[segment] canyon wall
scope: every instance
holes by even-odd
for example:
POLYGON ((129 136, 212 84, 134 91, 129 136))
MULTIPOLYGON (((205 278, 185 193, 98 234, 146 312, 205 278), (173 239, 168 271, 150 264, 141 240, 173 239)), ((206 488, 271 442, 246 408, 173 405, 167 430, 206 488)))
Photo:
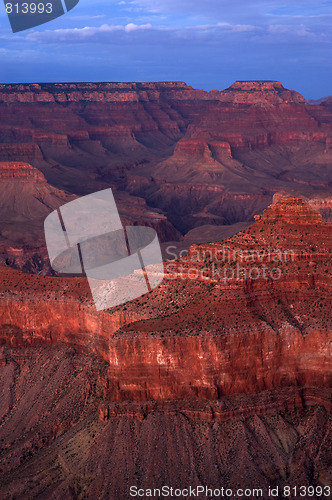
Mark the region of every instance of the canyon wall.
MULTIPOLYGON (((230 226, 245 222, 249 223, 271 203, 274 193, 283 191, 300 195, 305 188, 309 197, 325 190, 330 180, 332 131, 332 114, 325 102, 320 105, 308 104, 298 92, 286 89, 277 81, 236 82, 227 89, 208 92, 194 89, 182 82, 134 83, 92 83, 0 84, 0 170, 8 171, 6 164, 28 163, 46 178, 48 190, 56 189, 64 193, 63 200, 108 188, 115 192, 120 213, 130 223, 155 227, 162 242, 179 241, 185 236, 188 243, 194 243, 191 231, 202 226, 202 234, 209 234, 209 226, 230 226)), ((14 267, 37 273, 50 273, 45 252, 40 212, 31 210, 28 231, 19 225, 16 218, 6 215, 5 237, 0 238, 3 248, 13 248, 8 262, 14 267), (15 256, 18 251, 22 253, 20 259, 15 256)), ((44 203, 37 187, 32 188, 30 176, 28 190, 15 196, 16 180, 4 188, 13 195, 11 200, 7 197, 7 206, 11 207, 18 197, 28 198, 24 205, 35 205, 34 199, 42 199, 43 213, 55 204, 44 203)), ((0 259, 4 264, 7 258, 3 249, 0 259)))
POLYGON ((330 453, 331 447, 331 264, 332 238, 331 225, 309 205, 294 196, 279 199, 260 216, 251 227, 224 241, 192 246, 188 254, 175 261, 165 262, 165 279, 154 291, 131 302, 106 311, 96 313, 85 278, 65 278, 31 275, 6 267, 0 267, 0 376, 2 388, 2 402, 0 412, 0 478, 4 498, 82 499, 87 498, 127 498, 130 486, 157 488, 164 484, 182 486, 206 484, 213 488, 231 488, 276 487, 308 485, 325 486, 331 483, 330 453))
POLYGON ((321 221, 321 216, 300 199, 288 198, 280 201, 267 210, 249 229, 224 242, 191 247, 189 254, 179 260, 165 263, 165 278, 162 284, 148 295, 104 312, 95 312, 85 278, 54 278, 29 275, 6 268, 1 268, 1 342, 6 346, 22 347, 60 344, 73 347, 79 351, 96 355, 108 364, 108 374, 103 383, 106 399, 119 401, 130 399, 147 400, 193 398, 213 399, 237 393, 250 393, 287 386, 329 387, 331 383, 331 328, 329 314, 331 287, 330 277, 331 225, 321 221))

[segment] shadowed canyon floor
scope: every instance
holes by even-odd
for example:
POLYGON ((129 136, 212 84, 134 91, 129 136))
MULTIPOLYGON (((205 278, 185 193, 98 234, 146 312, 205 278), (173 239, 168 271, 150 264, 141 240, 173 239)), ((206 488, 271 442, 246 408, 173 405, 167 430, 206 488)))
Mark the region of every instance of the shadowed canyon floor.
POLYGON ((225 241, 192 246, 189 253, 178 260, 165 263, 165 280, 156 290, 130 303, 99 313, 95 311, 85 278, 63 278, 31 275, 6 267, 1 267, 0 310, 2 404, 0 421, 2 498, 81 499, 129 499, 129 487, 158 488, 165 484, 180 488, 202 484, 215 488, 222 487, 263 488, 290 485, 327 485, 331 483, 331 291, 331 265, 332 237, 331 226, 314 207, 295 197, 279 197, 250 227, 225 241))

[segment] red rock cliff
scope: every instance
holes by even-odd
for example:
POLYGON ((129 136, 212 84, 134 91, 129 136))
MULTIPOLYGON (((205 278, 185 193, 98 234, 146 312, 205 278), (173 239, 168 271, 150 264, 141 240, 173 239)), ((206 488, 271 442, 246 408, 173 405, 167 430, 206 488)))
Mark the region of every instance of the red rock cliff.
POLYGON ((74 347, 80 351, 95 353, 109 364, 108 376, 103 380, 106 400, 191 398, 216 399, 221 395, 248 393, 288 386, 327 387, 331 384, 331 327, 329 313, 331 286, 330 254, 331 248, 331 225, 318 221, 316 213, 303 219, 304 204, 299 200, 284 200, 272 207, 248 230, 222 243, 192 247, 188 256, 179 261, 166 263, 166 277, 163 283, 151 293, 128 304, 100 313, 95 312, 84 279, 45 278, 28 275, 2 268, 1 305, 2 343, 16 347, 64 344, 74 347), (296 216, 302 225, 293 225, 296 216), (284 209, 289 211, 284 218, 284 209))
POLYGON ((37 182, 42 182, 46 183, 46 180, 44 176, 40 171, 33 167, 29 164, 24 162, 0 162, 0 181, 2 180, 13 179, 21 181, 31 180, 37 182))
POLYGON ((277 81, 237 81, 227 89, 219 93, 219 100, 223 102, 229 102, 241 104, 258 103, 265 104, 263 103, 274 104, 285 102, 286 103, 304 103, 305 101, 304 97, 297 92, 285 89, 281 83, 277 81))
POLYGON ((200 90, 196 90, 182 82, 159 82, 153 83, 148 82, 136 83, 104 82, 102 83, 73 83, 7 84, 0 84, 0 101, 11 103, 16 102, 28 103, 37 102, 57 102, 61 103, 86 101, 91 102, 122 102, 155 101, 163 97, 177 100, 198 98, 208 99, 208 93, 200 90))

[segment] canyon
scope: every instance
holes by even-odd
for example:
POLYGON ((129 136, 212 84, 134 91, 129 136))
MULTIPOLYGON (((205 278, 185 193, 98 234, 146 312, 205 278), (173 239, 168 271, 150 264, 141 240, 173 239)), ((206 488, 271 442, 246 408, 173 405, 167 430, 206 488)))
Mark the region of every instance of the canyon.
MULTIPOLYGON (((332 137, 331 97, 313 103, 276 81, 237 81, 227 89, 204 92, 181 82, 137 83, 66 83, 0 84, 0 482, 2 499, 128 499, 130 486, 152 488, 206 485, 211 488, 261 488, 276 487, 293 486, 331 486, 331 399, 332 376, 331 309, 332 200, 331 195, 332 137), (111 187, 123 225, 145 225, 156 229, 164 253, 164 281, 149 293, 130 302, 97 313, 85 276, 59 276, 50 268, 42 223, 50 212, 80 196, 111 187)), ((122 277, 122 292, 128 289, 128 279, 122 277)))
POLYGON ((168 483, 181 487, 203 483, 216 487, 222 483, 226 487, 259 487, 308 484, 330 485, 331 417, 331 265, 332 237, 331 226, 314 207, 297 197, 276 196, 274 203, 248 228, 221 242, 192 245, 188 253, 177 260, 165 262, 165 279, 154 291, 131 302, 103 312, 96 312, 85 279, 34 275, 1 266, 0 314, 1 330, 1 372, 3 392, 0 429, 1 451, 1 480, 4 498, 127 498, 130 485, 155 488, 168 483))
MULTIPOLYGON (((9 164, 14 171, 16 162, 24 162, 43 174, 48 189, 63 192, 48 209, 59 206, 68 199, 111 187, 122 216, 133 224, 143 224, 156 228, 162 243, 175 242, 180 249, 195 242, 198 235, 206 241, 221 240, 253 222, 253 218, 270 204, 276 191, 318 198, 322 192, 329 196, 332 142, 332 113, 327 100, 317 104, 309 104, 299 93, 286 89, 277 81, 236 82, 225 90, 207 92, 195 89, 181 82, 137 83, 72 83, 0 84, 0 189, 8 190, 8 179, 3 180, 9 164)), ((43 274, 51 273, 47 261, 43 239, 42 217, 36 211, 34 220, 27 219, 24 240, 19 240, 15 217, 5 220, 9 227, 5 245, 0 248, 1 262, 6 262, 6 252, 10 253, 10 265, 18 269, 43 274)), ((39 185, 32 175, 29 192, 24 194, 27 206, 35 202, 30 198, 38 198, 39 185)), ((11 181, 13 185, 8 191, 7 206, 15 205, 16 178, 13 174, 11 181)))

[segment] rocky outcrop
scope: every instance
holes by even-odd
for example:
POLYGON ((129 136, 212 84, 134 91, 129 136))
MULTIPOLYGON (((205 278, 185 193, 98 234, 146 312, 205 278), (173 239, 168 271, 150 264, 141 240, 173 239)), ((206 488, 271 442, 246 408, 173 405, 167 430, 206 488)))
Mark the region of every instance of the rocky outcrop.
POLYGON ((262 223, 284 222, 288 224, 295 224, 300 226, 320 223, 322 221, 322 217, 320 213, 307 204, 300 198, 284 198, 277 203, 266 210, 265 210, 263 214, 255 216, 255 221, 262 223))
POLYGON ((332 222, 332 199, 331 195, 329 191, 323 192, 318 193, 301 190, 302 191, 290 192, 280 192, 276 193, 273 197, 273 204, 277 203, 282 199, 295 197, 300 198, 304 201, 306 205, 310 207, 317 213, 317 212, 321 215, 321 219, 326 222, 332 222))
POLYGON ((221 91, 218 97, 221 102, 225 102, 239 104, 249 104, 258 103, 262 105, 267 104, 292 103, 304 103, 306 102, 303 96, 297 92, 285 89, 281 83, 277 81, 237 81, 224 91, 221 91))
POLYGON ((46 183, 46 180, 43 174, 35 168, 30 165, 30 164, 22 162, 0 162, 0 181, 11 179, 21 181, 30 181, 38 183, 46 183))

